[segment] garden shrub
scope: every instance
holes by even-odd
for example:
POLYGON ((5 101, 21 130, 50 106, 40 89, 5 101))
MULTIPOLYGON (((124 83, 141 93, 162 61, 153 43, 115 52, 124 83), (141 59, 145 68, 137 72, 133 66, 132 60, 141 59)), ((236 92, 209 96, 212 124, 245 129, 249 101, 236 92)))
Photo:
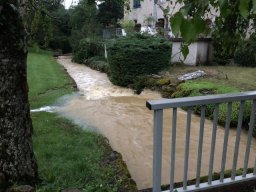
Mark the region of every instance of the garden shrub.
POLYGON ((54 50, 61 50, 62 52, 62 53, 66 54, 64 53, 68 53, 72 52, 72 50, 69 40, 67 36, 60 36, 56 37, 52 40, 49 43, 49 47, 54 50))
POLYGON ((109 71, 109 65, 104 57, 96 56, 97 57, 93 57, 89 58, 85 64, 91 68, 98 71, 106 73, 110 72, 109 71))
POLYGON ((247 40, 249 41, 245 41, 242 46, 238 48, 238 49, 235 53, 234 59, 235 63, 236 63, 241 66, 252 67, 256 67, 256 41, 254 40, 247 40))
POLYGON ((149 74, 156 73, 168 67, 170 62, 171 54, 171 44, 167 41, 163 39, 158 38, 140 34, 136 34, 136 35, 128 37, 122 37, 111 43, 108 48, 108 58, 110 70, 110 79, 112 83, 121 86, 126 86, 134 83, 137 77, 149 74))
POLYGON ((104 46, 103 42, 95 40, 91 40, 87 38, 80 40, 78 45, 74 47, 72 60, 78 63, 85 63, 87 59, 92 58, 90 57, 100 56, 104 56, 104 46))
MULTIPOLYGON (((218 85, 213 83, 205 82, 187 82, 179 85, 176 92, 171 96, 176 98, 181 97, 198 96, 202 96, 204 95, 201 90, 205 89, 212 90, 209 92, 216 94, 221 94, 235 92, 236 92, 240 91, 234 88, 218 85)), ((236 127, 237 125, 238 118, 239 114, 240 102, 233 102, 232 105, 231 124, 232 127, 236 127)), ((228 104, 224 103, 219 105, 218 123, 221 125, 225 125, 226 118, 227 114, 227 105, 228 104)), ((252 102, 246 100, 245 104, 243 116, 243 123, 248 123, 250 118, 250 113, 252 105, 252 102)), ((206 116, 210 118, 211 119, 213 119, 214 110, 215 106, 214 104, 209 104, 207 105, 206 106, 206 116)), ((194 106, 193 110, 196 114, 200 114, 201 110, 201 106, 194 106)))

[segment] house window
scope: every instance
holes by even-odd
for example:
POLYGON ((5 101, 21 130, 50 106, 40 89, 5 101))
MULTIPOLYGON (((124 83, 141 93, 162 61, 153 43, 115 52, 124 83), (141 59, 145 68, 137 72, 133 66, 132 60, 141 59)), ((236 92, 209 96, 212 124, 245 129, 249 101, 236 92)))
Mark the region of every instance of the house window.
POLYGON ((141 7, 141 5, 140 0, 133 0, 133 8, 137 8, 141 7))

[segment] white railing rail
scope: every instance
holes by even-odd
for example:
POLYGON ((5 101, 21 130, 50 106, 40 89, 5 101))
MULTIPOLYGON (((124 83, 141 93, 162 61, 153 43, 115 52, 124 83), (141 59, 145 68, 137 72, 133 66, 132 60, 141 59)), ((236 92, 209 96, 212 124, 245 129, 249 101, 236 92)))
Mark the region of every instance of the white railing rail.
POLYGON ((154 116, 153 161, 153 192, 161 192, 162 150, 162 140, 163 118, 163 110, 166 109, 172 108, 173 112, 172 123, 171 157, 170 167, 170 189, 166 191, 174 192, 189 191, 199 191, 208 189, 256 179, 256 159, 253 173, 248 173, 248 166, 251 144, 253 129, 255 121, 256 103, 256 91, 247 92, 232 94, 226 94, 206 96, 190 97, 185 98, 167 99, 155 100, 147 101, 147 106, 150 110, 154 110, 154 116), (184 171, 183 178, 183 187, 174 189, 175 162, 176 136, 177 114, 177 108, 181 107, 188 107, 187 114, 186 140, 185 147, 184 171), (201 106, 200 128, 199 133, 198 149, 196 175, 196 184, 188 186, 187 182, 188 180, 188 171, 189 153, 190 135, 192 106, 201 106), (213 122, 210 155, 208 177, 208 182, 204 183, 200 183, 200 178, 202 155, 204 129, 205 113, 206 109, 205 105, 215 104, 213 122), (223 103, 227 103, 227 111, 224 138, 220 176, 219 180, 213 180, 213 169, 217 127, 218 119, 219 105, 223 103), (224 178, 228 138, 232 111, 232 102, 240 102, 239 116, 238 121, 232 168, 231 177, 229 178, 224 178), (243 172, 242 176, 236 176, 237 163, 240 137, 242 126, 243 115, 245 106, 245 101, 252 101, 252 105, 250 119, 247 142, 244 161, 243 172))

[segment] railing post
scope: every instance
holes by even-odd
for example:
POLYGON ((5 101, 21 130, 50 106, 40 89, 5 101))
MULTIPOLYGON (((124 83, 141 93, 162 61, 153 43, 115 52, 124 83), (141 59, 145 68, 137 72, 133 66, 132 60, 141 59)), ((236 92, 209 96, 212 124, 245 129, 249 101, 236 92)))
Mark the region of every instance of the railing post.
POLYGON ((240 105, 239 114, 238 122, 237 127, 236 139, 235 144, 233 160, 233 164, 232 168, 231 179, 234 180, 236 175, 237 159, 238 159, 239 147, 241 131, 242 127, 243 115, 244 111, 244 107, 245 101, 241 101, 240 105))
POLYGON ((173 108, 173 112, 172 125, 172 133, 171 150, 171 163, 170 184, 170 192, 174 191, 173 190, 174 181, 175 165, 175 159, 176 143, 176 134, 177 118, 177 108, 173 108))
POLYGON ((160 192, 161 190, 161 179, 162 161, 162 136, 163 118, 163 110, 155 110, 154 113, 154 127, 153 134, 154 132, 153 141, 153 192, 160 192))
POLYGON ((197 166, 196 179, 196 187, 199 187, 200 182, 201 166, 202 155, 203 139, 204 131, 205 115, 205 108, 206 110, 205 106, 202 106, 201 110, 200 125, 199 139, 198 148, 197 166))
POLYGON ((249 157, 250 153, 251 142, 252 138, 253 129, 255 121, 256 104, 256 100, 253 100, 253 102, 250 118, 248 134, 247 146, 246 147, 245 157, 243 171, 243 177, 245 178, 247 173, 249 157))
POLYGON ((187 116, 187 121, 186 136, 185 149, 185 153, 184 158, 185 156, 184 163, 184 172, 183 185, 183 189, 186 190, 187 188, 188 171, 188 166, 189 156, 189 152, 190 136, 191 122, 191 118, 192 110, 190 109, 188 109, 187 116))
POLYGON ((224 180, 225 165, 226 163, 227 150, 229 134, 231 118, 232 108, 232 102, 229 102, 227 106, 227 114, 225 126, 225 130, 223 146, 222 159, 221 167, 220 182, 223 182, 224 180))
POLYGON ((246 181, 256 180, 256 155, 255 158, 253 173, 248 174, 247 172, 249 160, 252 136, 256 116, 256 91, 253 92, 249 92, 230 94, 217 95, 170 99, 166 99, 154 101, 147 101, 147 106, 150 110, 154 110, 154 123, 153 166, 153 192, 161 192, 162 153, 162 146, 163 112, 164 109, 173 109, 172 126, 171 150, 170 175, 170 189, 166 191, 171 192, 175 191, 184 192, 200 191, 202 190, 213 189, 219 186, 225 186, 231 184, 237 184, 246 181), (189 109, 187 113, 187 122, 184 164, 184 171, 183 186, 179 188, 174 189, 176 143, 177 115, 178 107, 188 107, 189 109), (191 124, 191 114, 194 106, 199 106, 202 105, 201 112, 200 127, 199 134, 196 176, 196 184, 187 186, 189 158, 189 151, 191 124), (200 184, 200 178, 202 154, 204 135, 204 126, 206 110, 206 105, 211 104, 215 105, 210 150, 208 177, 208 181, 200 184), (214 165, 215 147, 217 136, 219 105, 227 102, 227 109, 223 147, 221 165, 220 180, 213 180, 213 172, 214 165), (229 132, 232 114, 232 102, 240 102, 240 107, 239 114, 233 159, 232 173, 230 178, 224 178, 225 167, 227 155, 227 149, 229 137, 229 132), (249 101, 253 101, 252 106, 246 148, 244 160, 243 175, 241 176, 236 176, 236 170, 239 150, 240 136, 242 129, 242 122, 245 109, 245 104, 249 101))
POLYGON ((212 183, 212 177, 214 161, 215 146, 216 142, 217 125, 218 117, 219 108, 219 104, 216 104, 214 112, 214 116, 213 125, 212 134, 211 147, 210 156, 209 165, 208 180, 208 184, 211 185, 212 183))

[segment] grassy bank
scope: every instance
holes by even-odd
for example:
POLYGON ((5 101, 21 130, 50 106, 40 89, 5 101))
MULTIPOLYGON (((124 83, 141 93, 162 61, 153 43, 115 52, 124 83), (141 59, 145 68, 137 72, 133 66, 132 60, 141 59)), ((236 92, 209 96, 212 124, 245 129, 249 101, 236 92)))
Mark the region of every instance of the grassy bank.
MULTIPOLYGON (((57 192, 67 188, 77 188, 83 191, 89 192, 102 191, 110 192, 115 191, 137 191, 136 187, 134 183, 130 178, 127 169, 118 153, 112 151, 105 138, 95 133, 84 131, 67 120, 60 117, 52 113, 39 112, 41 113, 31 113, 34 129, 33 144, 39 167, 39 172, 42 182, 38 187, 37 191, 44 192, 57 192)), ((49 54, 30 53, 28 57, 28 78, 30 91, 29 96, 31 108, 35 108, 53 104, 56 99, 62 95, 70 93, 74 90, 72 81, 64 70, 49 54)))
POLYGON ((170 76, 174 76, 176 77, 180 75, 181 75, 198 70, 202 70, 206 72, 207 76, 192 81, 194 82, 201 83, 199 82, 205 81, 216 84, 216 85, 228 87, 233 87, 240 90, 240 91, 244 91, 255 90, 256 88, 256 78, 255 74, 256 72, 256 68, 249 67, 227 66, 199 66, 195 67, 185 66, 174 66, 176 67, 171 67, 169 70, 170 76))
POLYGON ((55 102, 58 97, 68 94, 74 91, 73 84, 72 80, 68 77, 66 72, 58 65, 54 59, 50 54, 30 53, 28 56, 28 71, 29 93, 29 97, 31 108, 36 108, 41 107, 46 105, 50 105, 55 102))
MULTIPOLYGON (((157 82, 161 81, 168 83, 160 86, 160 90, 166 94, 163 96, 170 98, 188 97, 195 96, 199 96, 217 94, 221 94, 255 90, 256 88, 255 82, 256 78, 255 74, 256 72, 256 68, 243 67, 233 66, 200 66, 196 67, 182 66, 174 66, 169 69, 168 74, 157 82), (180 82, 173 87, 176 87, 168 91, 163 91, 166 87, 170 87, 170 85, 173 79, 177 79, 181 75, 192 72, 196 71, 198 70, 203 70, 207 75, 203 77, 193 80, 189 80, 184 82, 180 82), (168 82, 166 79, 170 79, 168 82)), ((232 106, 231 125, 232 127, 236 127, 239 113, 239 102, 234 102, 232 106)), ((250 117, 250 113, 252 102, 248 101, 245 104, 245 110, 243 116, 243 124, 244 128, 248 128, 248 125, 250 117)), ((221 104, 219 110, 218 123, 221 125, 225 125, 226 118, 227 112, 227 104, 221 104)), ((206 115, 208 118, 213 119, 214 105, 206 105, 206 115)), ((200 107, 193 107, 194 113, 200 114, 200 107)), ((256 135, 256 125, 253 132, 253 134, 256 135)))

